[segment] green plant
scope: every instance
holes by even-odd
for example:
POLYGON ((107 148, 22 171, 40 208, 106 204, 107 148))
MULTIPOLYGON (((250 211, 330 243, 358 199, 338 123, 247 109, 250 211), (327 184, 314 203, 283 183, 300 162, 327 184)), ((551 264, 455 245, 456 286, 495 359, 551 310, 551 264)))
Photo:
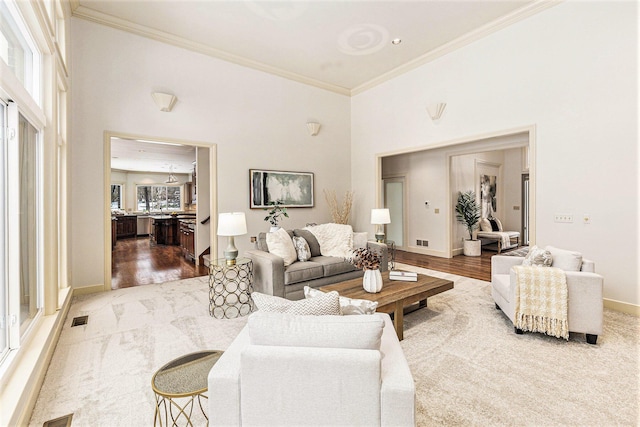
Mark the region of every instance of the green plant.
POLYGON ((273 227, 277 227, 279 222, 282 217, 288 218, 289 216, 286 209, 287 208, 280 206, 284 203, 280 200, 267 203, 272 206, 263 209, 268 210, 268 214, 264 219, 264 221, 268 221, 273 227))
POLYGON ((468 191, 466 192, 459 192, 457 202, 455 209, 457 220, 465 225, 470 235, 470 240, 473 240, 473 231, 477 226, 480 219, 480 206, 478 205, 474 191, 468 191))

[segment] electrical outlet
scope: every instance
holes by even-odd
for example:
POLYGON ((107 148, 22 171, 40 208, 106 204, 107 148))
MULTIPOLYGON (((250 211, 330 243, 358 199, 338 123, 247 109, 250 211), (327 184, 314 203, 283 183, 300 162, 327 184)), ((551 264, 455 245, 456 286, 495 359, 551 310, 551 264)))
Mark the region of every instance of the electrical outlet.
POLYGON ((256 238, 255 236, 251 236, 251 240, 250 238, 251 243, 255 243, 257 239, 256 238))
POLYGON ((559 223, 573 223, 573 215, 571 214, 555 214, 554 218, 554 222, 559 223))

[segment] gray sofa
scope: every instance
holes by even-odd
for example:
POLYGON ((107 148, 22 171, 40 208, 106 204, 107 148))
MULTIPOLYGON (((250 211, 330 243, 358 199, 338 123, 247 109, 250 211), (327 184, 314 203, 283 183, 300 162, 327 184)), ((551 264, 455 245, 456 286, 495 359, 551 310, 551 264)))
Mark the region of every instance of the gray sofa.
MULTIPOLYGON (((252 260, 254 272, 253 286, 255 291, 292 300, 304 299, 303 287, 308 286, 315 288, 344 281, 363 276, 363 271, 355 269, 352 265, 341 258, 321 255, 319 243, 312 233, 305 229, 286 230, 291 237, 296 236, 303 237, 309 245, 311 253, 311 260, 303 262, 296 261, 285 268, 283 258, 270 253, 266 241, 266 232, 259 233, 255 250, 246 251, 244 255, 252 260)), ((367 246, 381 256, 381 271, 386 271, 388 263, 387 245, 375 242, 367 242, 367 246)))

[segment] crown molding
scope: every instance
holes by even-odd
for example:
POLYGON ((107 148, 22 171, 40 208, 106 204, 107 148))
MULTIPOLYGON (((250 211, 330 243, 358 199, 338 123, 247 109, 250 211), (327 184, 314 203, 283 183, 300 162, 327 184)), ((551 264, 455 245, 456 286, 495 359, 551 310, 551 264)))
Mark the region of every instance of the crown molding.
POLYGON ((457 38, 419 57, 352 89, 349 93, 354 96, 425 64, 454 51, 462 48, 472 43, 531 16, 550 8, 563 2, 565 0, 538 0, 530 4, 497 19, 457 38))
POLYGON ((199 53, 275 75, 304 84, 313 86, 343 95, 350 95, 349 89, 307 77, 259 62, 255 61, 224 51, 165 32, 161 31, 93 10, 81 5, 75 0, 72 5, 72 16, 128 32, 199 53))
POLYGON ((454 51, 529 17, 561 3, 566 0, 538 0, 459 37, 419 57, 354 88, 350 89, 318 80, 252 60, 162 31, 138 24, 100 12, 81 5, 79 0, 69 0, 72 16, 155 40, 257 70, 343 95, 354 96, 454 51))

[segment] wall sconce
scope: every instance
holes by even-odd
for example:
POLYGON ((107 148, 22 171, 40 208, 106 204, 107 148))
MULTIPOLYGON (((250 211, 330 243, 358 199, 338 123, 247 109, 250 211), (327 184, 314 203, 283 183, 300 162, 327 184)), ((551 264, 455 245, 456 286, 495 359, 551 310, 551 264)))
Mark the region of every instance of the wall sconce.
POLYGON ((171 94, 164 93, 158 92, 153 92, 152 96, 155 102, 162 112, 170 112, 175 104, 177 100, 176 96, 171 94))
POLYGON ((319 123, 313 122, 309 122, 307 123, 306 123, 308 130, 311 136, 316 136, 318 133, 321 125, 319 123))
POLYGON ((427 110, 429 115, 433 121, 440 119, 446 107, 446 103, 439 103, 437 104, 433 104, 429 106, 426 107, 427 110))

